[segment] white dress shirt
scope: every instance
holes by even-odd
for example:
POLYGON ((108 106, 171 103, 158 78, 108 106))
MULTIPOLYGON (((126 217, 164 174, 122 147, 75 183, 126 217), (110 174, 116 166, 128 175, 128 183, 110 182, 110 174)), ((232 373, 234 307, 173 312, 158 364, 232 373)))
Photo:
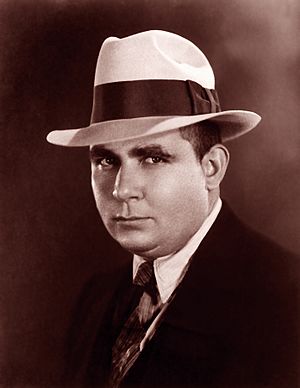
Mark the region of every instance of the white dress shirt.
MULTIPOLYGON (((154 262, 154 271, 161 300, 163 304, 167 302, 173 292, 181 281, 184 275, 191 257, 192 257, 203 239, 215 221, 221 209, 222 203, 221 199, 219 197, 212 210, 199 229, 192 237, 182 249, 170 255, 158 258, 154 262)), ((133 279, 137 272, 139 265, 146 260, 138 255, 134 255, 133 260, 133 279)))

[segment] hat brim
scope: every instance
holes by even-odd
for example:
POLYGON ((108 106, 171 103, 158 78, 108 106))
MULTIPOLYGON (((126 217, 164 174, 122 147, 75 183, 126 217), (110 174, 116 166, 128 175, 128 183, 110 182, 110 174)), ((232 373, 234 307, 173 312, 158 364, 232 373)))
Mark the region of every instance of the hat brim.
POLYGON ((56 130, 50 132, 47 137, 48 142, 58 145, 72 147, 111 143, 114 142, 134 139, 162 133, 166 132, 199 122, 208 120, 218 126, 223 141, 231 140, 244 134, 251 130, 260 122, 261 118, 258 114, 250 111, 238 110, 228 110, 223 112, 185 116, 159 116, 143 117, 106 121, 92 124, 87 127, 74 129, 56 130))

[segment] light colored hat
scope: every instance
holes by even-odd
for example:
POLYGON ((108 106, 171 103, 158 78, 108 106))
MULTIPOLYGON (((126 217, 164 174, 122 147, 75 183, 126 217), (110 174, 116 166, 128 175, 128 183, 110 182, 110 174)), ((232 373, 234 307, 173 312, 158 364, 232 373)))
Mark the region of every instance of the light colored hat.
POLYGON ((207 59, 200 49, 188 40, 176 34, 158 30, 151 30, 132 35, 121 39, 115 37, 111 37, 105 40, 100 50, 97 64, 94 85, 94 97, 91 124, 87 127, 75 129, 56 130, 49 133, 47 139, 50 143, 66 146, 86 146, 136 138, 164 132, 206 120, 213 122, 219 128, 223 140, 233 139, 253 129, 260 121, 260 116, 253 112, 241 110, 233 110, 221 111, 215 87, 215 80, 213 71, 207 59))

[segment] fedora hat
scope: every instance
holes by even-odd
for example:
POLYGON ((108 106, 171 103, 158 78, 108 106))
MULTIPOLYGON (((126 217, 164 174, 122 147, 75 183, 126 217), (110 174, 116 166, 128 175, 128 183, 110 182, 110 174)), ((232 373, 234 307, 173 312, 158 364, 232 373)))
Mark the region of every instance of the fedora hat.
POLYGON ((242 110, 231 110, 221 111, 220 105, 215 87, 215 80, 213 70, 206 57, 200 49, 190 41, 176 34, 159 30, 150 30, 122 38, 110 37, 105 40, 100 50, 95 72, 93 106, 90 125, 86 127, 74 129, 54 130, 48 134, 47 139, 50 143, 66 146, 87 146, 137 138, 165 132, 203 121, 209 121, 218 127, 223 141, 235 138, 253 129, 260 121, 260 116, 253 112, 242 110))

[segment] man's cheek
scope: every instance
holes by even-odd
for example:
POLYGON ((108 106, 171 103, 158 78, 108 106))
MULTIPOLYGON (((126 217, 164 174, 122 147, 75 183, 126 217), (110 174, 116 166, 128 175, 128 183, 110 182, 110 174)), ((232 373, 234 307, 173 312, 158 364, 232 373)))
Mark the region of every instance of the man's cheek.
POLYGON ((157 203, 165 201, 173 201, 177 199, 180 193, 181 193, 182 196, 182 186, 178 185, 179 181, 174 182, 173 180, 168 180, 166 179, 156 184, 154 183, 150 186, 152 186, 151 191, 151 195, 148 195, 149 198, 151 198, 157 202, 157 203))

